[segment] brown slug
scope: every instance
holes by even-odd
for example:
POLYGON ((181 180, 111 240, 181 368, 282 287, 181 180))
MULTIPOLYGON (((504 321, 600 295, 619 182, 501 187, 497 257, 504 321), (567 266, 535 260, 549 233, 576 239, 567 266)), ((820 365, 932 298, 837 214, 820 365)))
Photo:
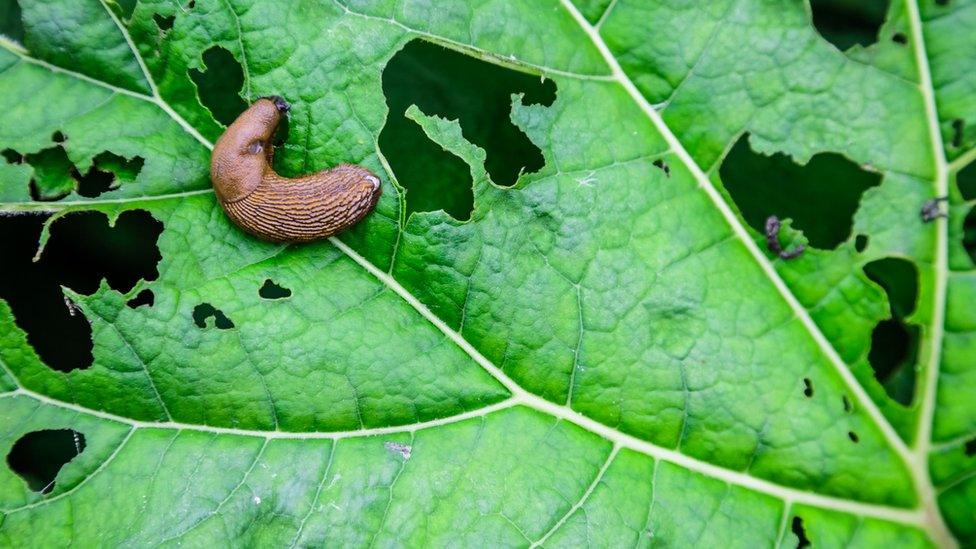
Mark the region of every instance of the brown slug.
POLYGON ((285 178, 275 172, 272 165, 274 150, 272 139, 280 121, 290 107, 282 97, 272 96, 257 100, 232 123, 217 141, 212 153, 211 178, 219 203, 233 222, 246 231, 262 239, 279 242, 303 242, 328 237, 351 227, 373 210, 381 194, 380 179, 367 170, 357 165, 342 164, 329 169, 295 178, 285 178))

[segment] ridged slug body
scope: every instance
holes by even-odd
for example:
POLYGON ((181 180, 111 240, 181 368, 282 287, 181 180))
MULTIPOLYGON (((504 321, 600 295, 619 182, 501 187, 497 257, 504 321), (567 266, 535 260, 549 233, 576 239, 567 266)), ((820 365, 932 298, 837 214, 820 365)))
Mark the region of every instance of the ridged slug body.
POLYGON ((302 242, 328 237, 353 226, 373 210, 381 194, 380 179, 361 166, 345 164, 296 178, 284 178, 275 172, 272 165, 274 150, 272 139, 282 116, 291 108, 281 97, 273 96, 257 100, 232 123, 216 143, 212 154, 211 177, 218 201, 232 221, 246 231, 262 239, 280 242, 302 242))

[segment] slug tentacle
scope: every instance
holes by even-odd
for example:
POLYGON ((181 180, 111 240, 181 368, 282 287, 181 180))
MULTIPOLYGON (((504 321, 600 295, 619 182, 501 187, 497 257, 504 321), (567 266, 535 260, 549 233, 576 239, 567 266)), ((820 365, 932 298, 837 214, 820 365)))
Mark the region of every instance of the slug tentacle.
POLYGON ((277 174, 272 167, 274 152, 273 137, 282 116, 290 107, 281 97, 273 96, 258 100, 235 120, 218 140, 213 151, 211 166, 211 177, 218 200, 226 213, 242 229, 263 239, 282 242, 303 242, 331 236, 356 224, 374 208, 381 194, 380 179, 361 166, 344 164, 315 173, 288 179, 277 174))

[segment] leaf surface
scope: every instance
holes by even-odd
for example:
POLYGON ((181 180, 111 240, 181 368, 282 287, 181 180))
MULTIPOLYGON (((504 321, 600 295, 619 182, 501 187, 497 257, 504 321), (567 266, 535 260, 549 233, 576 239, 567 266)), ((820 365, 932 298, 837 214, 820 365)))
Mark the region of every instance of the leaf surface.
MULTIPOLYGON (((699 4, 624 0, 551 3, 491 0, 463 2, 139 0, 130 14, 108 0, 22 1, 25 48, 4 39, 0 59, 1 146, 0 197, 4 213, 47 212, 38 257, 57 241, 56 226, 78 212, 102 212, 112 224, 126 212, 141 210, 160 223, 158 277, 121 289, 106 279, 91 293, 64 286, 63 296, 91 326, 93 364, 88 368, 56 372, 36 352, 14 305, 0 304, 0 447, 6 455, 26 433, 65 428, 84 435, 85 448, 63 466, 48 493, 35 493, 11 467, 0 467, 0 541, 36 539, 46 544, 504 545, 733 544, 738 545, 946 545, 976 541, 973 525, 976 356, 973 263, 963 244, 972 199, 952 183, 976 155, 966 124, 976 125, 968 28, 976 3, 893 1, 874 45, 839 51, 817 32, 804 5, 736 0, 699 4), (277 168, 290 175, 356 161, 382 176, 384 193, 374 214, 340 238, 303 246, 266 244, 247 236, 226 220, 207 182, 210 147, 223 128, 196 75, 224 74, 207 51, 225 51, 241 66, 241 85, 219 84, 245 101, 278 93, 293 105, 277 168), (510 121, 540 150, 545 165, 505 188, 493 182, 486 165, 493 148, 474 145, 463 123, 418 108, 389 112, 382 71, 406 44, 423 39, 488 62, 555 81, 557 98, 548 106, 511 95, 510 121), (746 220, 720 172, 727 153, 740 138, 753 154, 779 154, 810 169, 817 154, 833 153, 880 177, 861 197, 844 240, 785 262, 767 249, 766 236, 746 220), (474 192, 470 220, 459 220, 442 210, 405 212, 408 198, 378 143, 387 118, 401 116, 420 127, 426 139, 467 165, 474 192), (871 359, 878 324, 897 319, 919 332, 908 405, 893 399, 871 359), (80 175, 98 166, 117 174, 116 184, 95 197, 39 160, 44 151, 60 151, 80 175), (918 297, 896 308, 892 282, 871 277, 870 263, 901 257, 914 267, 918 297), (925 222, 918 213, 927 199, 949 194, 948 217, 925 222), (268 282, 289 292, 283 298, 263 295, 268 282), (148 289, 150 306, 127 303, 148 289)), ((783 243, 806 244, 804 234, 786 222, 783 243)))

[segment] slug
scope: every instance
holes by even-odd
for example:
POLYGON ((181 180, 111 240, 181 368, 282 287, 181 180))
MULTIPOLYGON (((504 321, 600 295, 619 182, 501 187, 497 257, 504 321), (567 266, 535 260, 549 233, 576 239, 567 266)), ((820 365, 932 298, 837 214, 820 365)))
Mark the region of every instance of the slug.
POLYGON ((211 179, 220 205, 233 222, 245 231, 265 240, 280 242, 304 242, 331 236, 353 226, 373 210, 381 194, 380 180, 368 170, 356 165, 344 164, 318 172, 294 178, 286 178, 277 174, 272 167, 274 151, 272 139, 281 119, 291 108, 282 97, 272 96, 258 99, 232 123, 216 142, 211 158, 211 179))

